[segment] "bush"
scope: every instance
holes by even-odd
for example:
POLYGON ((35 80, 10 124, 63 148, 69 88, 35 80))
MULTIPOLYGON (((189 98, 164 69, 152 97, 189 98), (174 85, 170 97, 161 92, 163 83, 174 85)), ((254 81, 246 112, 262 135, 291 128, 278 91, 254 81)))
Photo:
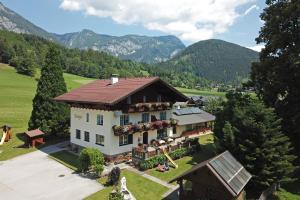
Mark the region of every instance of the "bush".
POLYGON ((103 170, 104 160, 103 154, 97 149, 95 148, 85 148, 80 152, 79 159, 79 167, 81 171, 85 172, 89 170, 91 170, 95 172, 99 175, 101 174, 103 170))
POLYGON ((183 157, 184 156, 188 155, 189 154, 189 150, 186 148, 179 148, 181 149, 177 149, 169 154, 171 158, 175 160, 183 157))
POLYGON ((117 189, 116 191, 112 191, 109 195, 109 198, 107 199, 112 200, 124 200, 124 198, 121 192, 117 189))
POLYGON ((111 185, 117 185, 119 181, 120 177, 121 171, 119 167, 114 167, 111 171, 108 176, 108 183, 111 185))
POLYGON ((143 170, 150 169, 155 167, 159 164, 164 164, 166 161, 166 159, 165 155, 159 155, 152 157, 146 160, 141 161, 140 164, 140 169, 143 170))
MULTIPOLYGON (((163 164, 165 163, 167 159, 165 155, 159 155, 150 158, 146 160, 144 160, 139 163, 139 167, 141 170, 145 170, 150 169, 155 167, 159 164, 163 164)), ((181 158, 190 154, 193 152, 193 148, 190 149, 186 148, 179 148, 181 149, 177 149, 170 153, 169 156, 174 160, 181 158)))

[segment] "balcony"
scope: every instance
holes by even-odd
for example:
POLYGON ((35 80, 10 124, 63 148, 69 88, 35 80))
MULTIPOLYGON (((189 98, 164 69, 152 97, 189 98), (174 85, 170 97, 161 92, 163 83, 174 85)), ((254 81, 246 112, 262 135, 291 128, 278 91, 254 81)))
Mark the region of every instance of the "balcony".
POLYGON ((174 126, 177 124, 177 121, 173 119, 169 119, 171 120, 159 120, 152 122, 140 123, 125 125, 121 126, 115 125, 112 127, 115 136, 118 136, 132 134, 138 132, 142 132, 152 130, 156 130, 169 127, 174 126))
POLYGON ((141 112, 158 111, 167 110, 171 109, 171 103, 169 102, 154 102, 150 103, 139 103, 130 105, 123 110, 125 112, 132 113, 141 112))

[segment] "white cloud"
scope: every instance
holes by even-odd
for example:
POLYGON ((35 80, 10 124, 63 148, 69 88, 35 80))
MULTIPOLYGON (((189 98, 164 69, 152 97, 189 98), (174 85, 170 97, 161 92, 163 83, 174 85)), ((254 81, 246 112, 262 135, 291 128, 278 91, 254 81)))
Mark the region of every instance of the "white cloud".
POLYGON ((259 52, 266 46, 263 45, 257 45, 250 47, 246 47, 253 50, 259 52))
POLYGON ((122 24, 140 24, 151 30, 157 30, 169 34, 175 35, 184 40, 193 42, 211 38, 216 34, 225 32, 235 21, 239 17, 241 17, 258 7, 254 5, 243 13, 239 14, 236 9, 240 6, 246 5, 254 0, 168 0, 87 0, 61 0, 60 8, 71 11, 81 11, 88 15, 97 16, 101 18, 110 18, 116 22, 122 24))
POLYGON ((243 15, 246 16, 247 15, 254 10, 259 10, 260 9, 259 6, 255 5, 253 5, 247 9, 244 13, 243 15))

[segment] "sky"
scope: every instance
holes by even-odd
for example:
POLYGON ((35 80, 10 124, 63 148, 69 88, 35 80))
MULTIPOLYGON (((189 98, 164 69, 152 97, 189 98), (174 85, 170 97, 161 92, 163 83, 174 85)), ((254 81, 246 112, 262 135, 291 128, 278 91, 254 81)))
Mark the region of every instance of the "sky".
POLYGON ((202 40, 211 39, 220 39, 238 44, 259 51, 262 46, 256 44, 255 39, 258 36, 260 28, 263 24, 259 17, 265 6, 264 0, 0 0, 5 5, 36 25, 46 30, 46 31, 60 34, 79 31, 83 29, 90 29, 97 33, 119 36, 129 34, 134 34, 151 36, 170 35, 174 35, 181 39, 186 46, 202 40))

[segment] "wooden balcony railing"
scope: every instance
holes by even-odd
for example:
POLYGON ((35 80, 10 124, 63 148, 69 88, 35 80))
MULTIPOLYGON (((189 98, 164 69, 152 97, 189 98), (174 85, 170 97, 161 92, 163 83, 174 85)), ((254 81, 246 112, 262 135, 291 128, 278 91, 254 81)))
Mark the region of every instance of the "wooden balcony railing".
POLYGON ((158 111, 167 110, 171 109, 171 103, 169 102, 151 102, 147 103, 140 103, 129 105, 125 109, 124 107, 123 112, 133 113, 137 112, 141 112, 158 111))
POLYGON ((154 130, 165 128, 173 126, 177 124, 177 121, 173 119, 169 119, 171 120, 159 120, 152 122, 141 123, 125 125, 121 126, 115 125, 112 127, 114 132, 114 135, 118 136, 123 135, 132 134, 137 132, 141 132, 145 131, 154 130))

